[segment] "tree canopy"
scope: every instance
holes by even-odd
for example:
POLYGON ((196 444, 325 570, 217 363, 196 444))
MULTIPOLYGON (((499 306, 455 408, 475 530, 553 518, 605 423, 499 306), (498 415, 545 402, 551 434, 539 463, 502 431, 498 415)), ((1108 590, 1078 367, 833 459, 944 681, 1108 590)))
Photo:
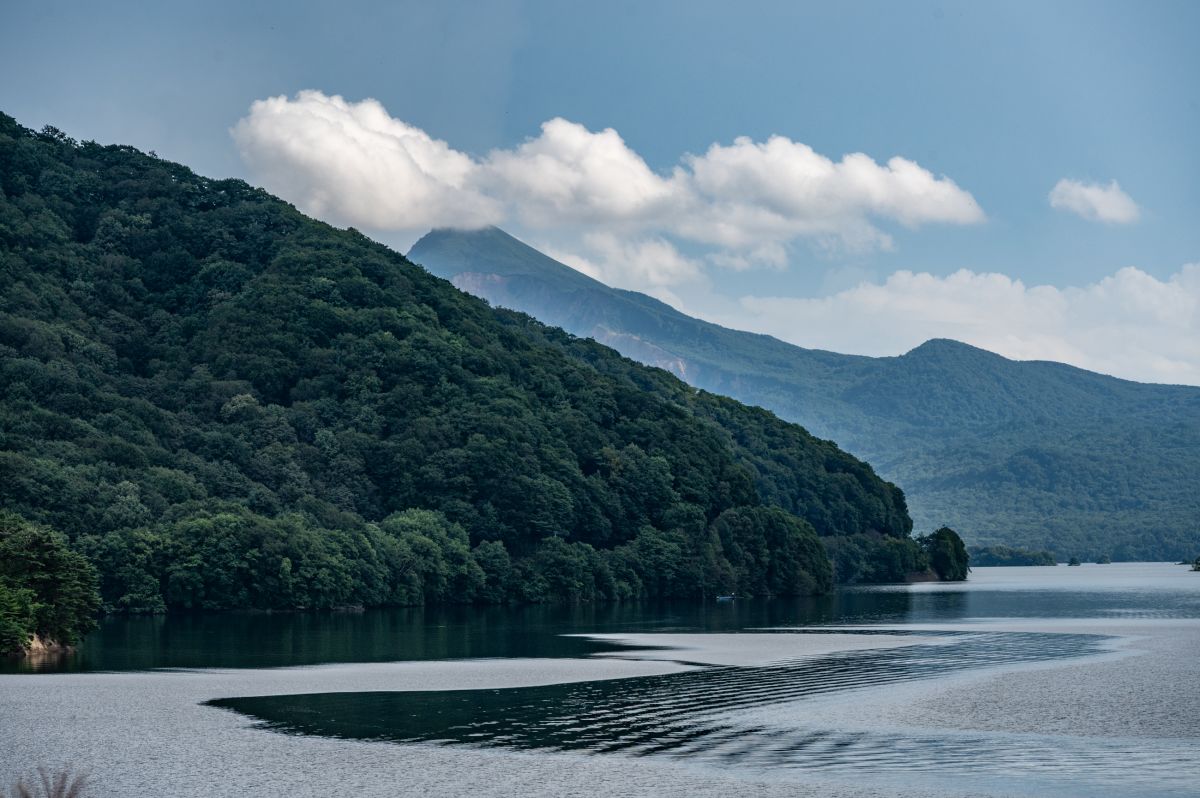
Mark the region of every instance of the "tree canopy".
POLYGON ((930 567, 942 581, 964 581, 970 571, 969 562, 970 558, 962 539, 954 530, 947 527, 942 527, 928 535, 921 536, 917 539, 928 559, 930 567))
POLYGON ((95 618, 100 605, 95 568, 82 556, 68 547, 64 536, 40 525, 32 524, 10 513, 0 511, 0 654, 22 651, 28 647, 35 635, 45 644, 73 645, 95 626, 95 618))
POLYGON ((985 547, 970 547, 968 551, 972 564, 979 566, 1056 566, 1056 559, 1052 552, 1046 551, 1037 551, 997 545, 985 547))

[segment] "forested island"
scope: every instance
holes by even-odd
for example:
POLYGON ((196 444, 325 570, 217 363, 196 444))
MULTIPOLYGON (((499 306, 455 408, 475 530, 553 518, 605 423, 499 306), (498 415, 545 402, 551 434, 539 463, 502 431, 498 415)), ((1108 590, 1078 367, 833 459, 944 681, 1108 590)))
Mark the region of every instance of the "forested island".
POLYGON ((133 148, 74 141, 53 128, 33 132, 0 114, 0 489, 5 547, 42 539, 79 589, 68 626, 49 623, 47 584, 24 559, 7 559, 0 573, 0 624, 27 644, 34 634, 68 645, 84 632, 97 604, 109 612, 158 612, 177 609, 301 609, 450 602, 565 601, 822 593, 838 582, 895 581, 930 571, 945 579, 966 578, 967 552, 951 529, 914 539, 903 493, 858 459, 761 409, 689 387, 670 375, 520 314, 492 308, 353 230, 337 230, 238 180, 212 180, 133 148))
POLYGON ((968 548, 971 564, 977 566, 1055 566, 1057 562, 1054 554, 1048 551, 1039 551, 998 545, 994 546, 976 546, 968 548))

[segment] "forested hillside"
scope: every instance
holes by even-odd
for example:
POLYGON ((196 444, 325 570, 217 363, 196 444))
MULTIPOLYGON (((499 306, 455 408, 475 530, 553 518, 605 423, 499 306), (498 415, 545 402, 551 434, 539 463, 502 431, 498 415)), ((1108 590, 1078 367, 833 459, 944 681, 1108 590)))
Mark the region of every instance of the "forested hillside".
POLYGON ((412 248, 410 259, 495 304, 521 310, 578 335, 593 337, 640 361, 671 370, 691 384, 767 408, 860 456, 905 490, 917 529, 953 526, 971 543, 1049 550, 1059 557, 1171 560, 1193 557, 1200 539, 1200 388, 1132 383, 1052 362, 1016 362, 952 340, 933 340, 900 357, 871 358, 800 348, 767 336, 731 330, 687 316, 648 296, 610 288, 548 257, 495 228, 476 231, 432 231, 412 248))
POLYGON ((78 143, 51 128, 35 133, 0 115, 0 506, 60 532, 98 568, 104 604, 113 609, 296 607, 482 600, 710 595, 719 591, 783 594, 827 591, 831 567, 816 534, 831 540, 841 579, 895 578, 928 563, 914 541, 903 494, 854 457, 763 410, 691 388, 665 371, 641 366, 592 341, 576 338, 519 313, 495 310, 356 232, 332 229, 240 180, 211 180, 128 147, 78 143))

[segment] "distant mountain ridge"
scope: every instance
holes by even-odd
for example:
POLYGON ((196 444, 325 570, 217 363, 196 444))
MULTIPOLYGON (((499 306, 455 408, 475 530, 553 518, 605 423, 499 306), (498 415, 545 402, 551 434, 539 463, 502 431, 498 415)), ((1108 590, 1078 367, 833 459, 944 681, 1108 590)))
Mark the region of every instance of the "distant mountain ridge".
POLYGON ((796 347, 768 336, 733 330, 690 317, 644 294, 611 288, 558 262, 494 227, 475 231, 437 230, 420 239, 408 258, 493 304, 526 312, 544 322, 613 346, 628 357, 669 370, 696 386, 768 408, 855 453, 905 490, 918 531, 948 523, 972 543, 1016 545, 1089 558, 1108 554, 1118 559, 1175 559, 1194 556, 1200 540, 1200 388, 1139 384, 1052 362, 1019 362, 952 340, 934 339, 899 357, 864 357, 796 347))

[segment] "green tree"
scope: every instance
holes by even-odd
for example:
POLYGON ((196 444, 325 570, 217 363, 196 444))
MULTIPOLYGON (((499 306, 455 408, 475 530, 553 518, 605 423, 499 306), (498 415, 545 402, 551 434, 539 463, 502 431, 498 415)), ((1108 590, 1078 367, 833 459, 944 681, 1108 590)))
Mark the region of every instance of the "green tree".
POLYGON ((964 581, 970 570, 968 553, 962 540, 956 532, 948 527, 942 527, 931 534, 917 538, 925 552, 930 566, 942 581, 964 581))
POLYGON ((486 583, 487 575, 470 552, 467 533, 461 526, 449 521, 442 513, 426 510, 411 509, 390 515, 379 525, 382 532, 400 544, 401 559, 393 563, 398 577, 411 585, 413 603, 446 601, 471 602, 486 583))
POLYGON ((5 579, 0 579, 0 655, 23 651, 28 648, 36 627, 36 616, 39 608, 35 600, 33 590, 11 587, 5 579))
POLYGON ((478 591, 477 598, 481 601, 489 603, 502 603, 512 595, 513 565, 510 557, 502 542, 497 541, 482 541, 472 552, 472 556, 484 575, 484 580, 478 591))
POLYGON ((63 645, 74 645, 95 626, 100 603, 95 569, 84 557, 68 548, 65 537, 49 528, 28 522, 10 512, 0 512, 0 582, 4 587, 0 610, 10 641, 14 628, 19 635, 27 633, 23 646, 34 633, 44 641, 63 645))
POLYGON ((769 507, 741 507, 725 511, 713 524, 734 571, 737 592, 760 596, 783 595, 807 595, 828 592, 832 586, 832 568, 825 551, 811 526, 803 520, 779 508, 769 507))

